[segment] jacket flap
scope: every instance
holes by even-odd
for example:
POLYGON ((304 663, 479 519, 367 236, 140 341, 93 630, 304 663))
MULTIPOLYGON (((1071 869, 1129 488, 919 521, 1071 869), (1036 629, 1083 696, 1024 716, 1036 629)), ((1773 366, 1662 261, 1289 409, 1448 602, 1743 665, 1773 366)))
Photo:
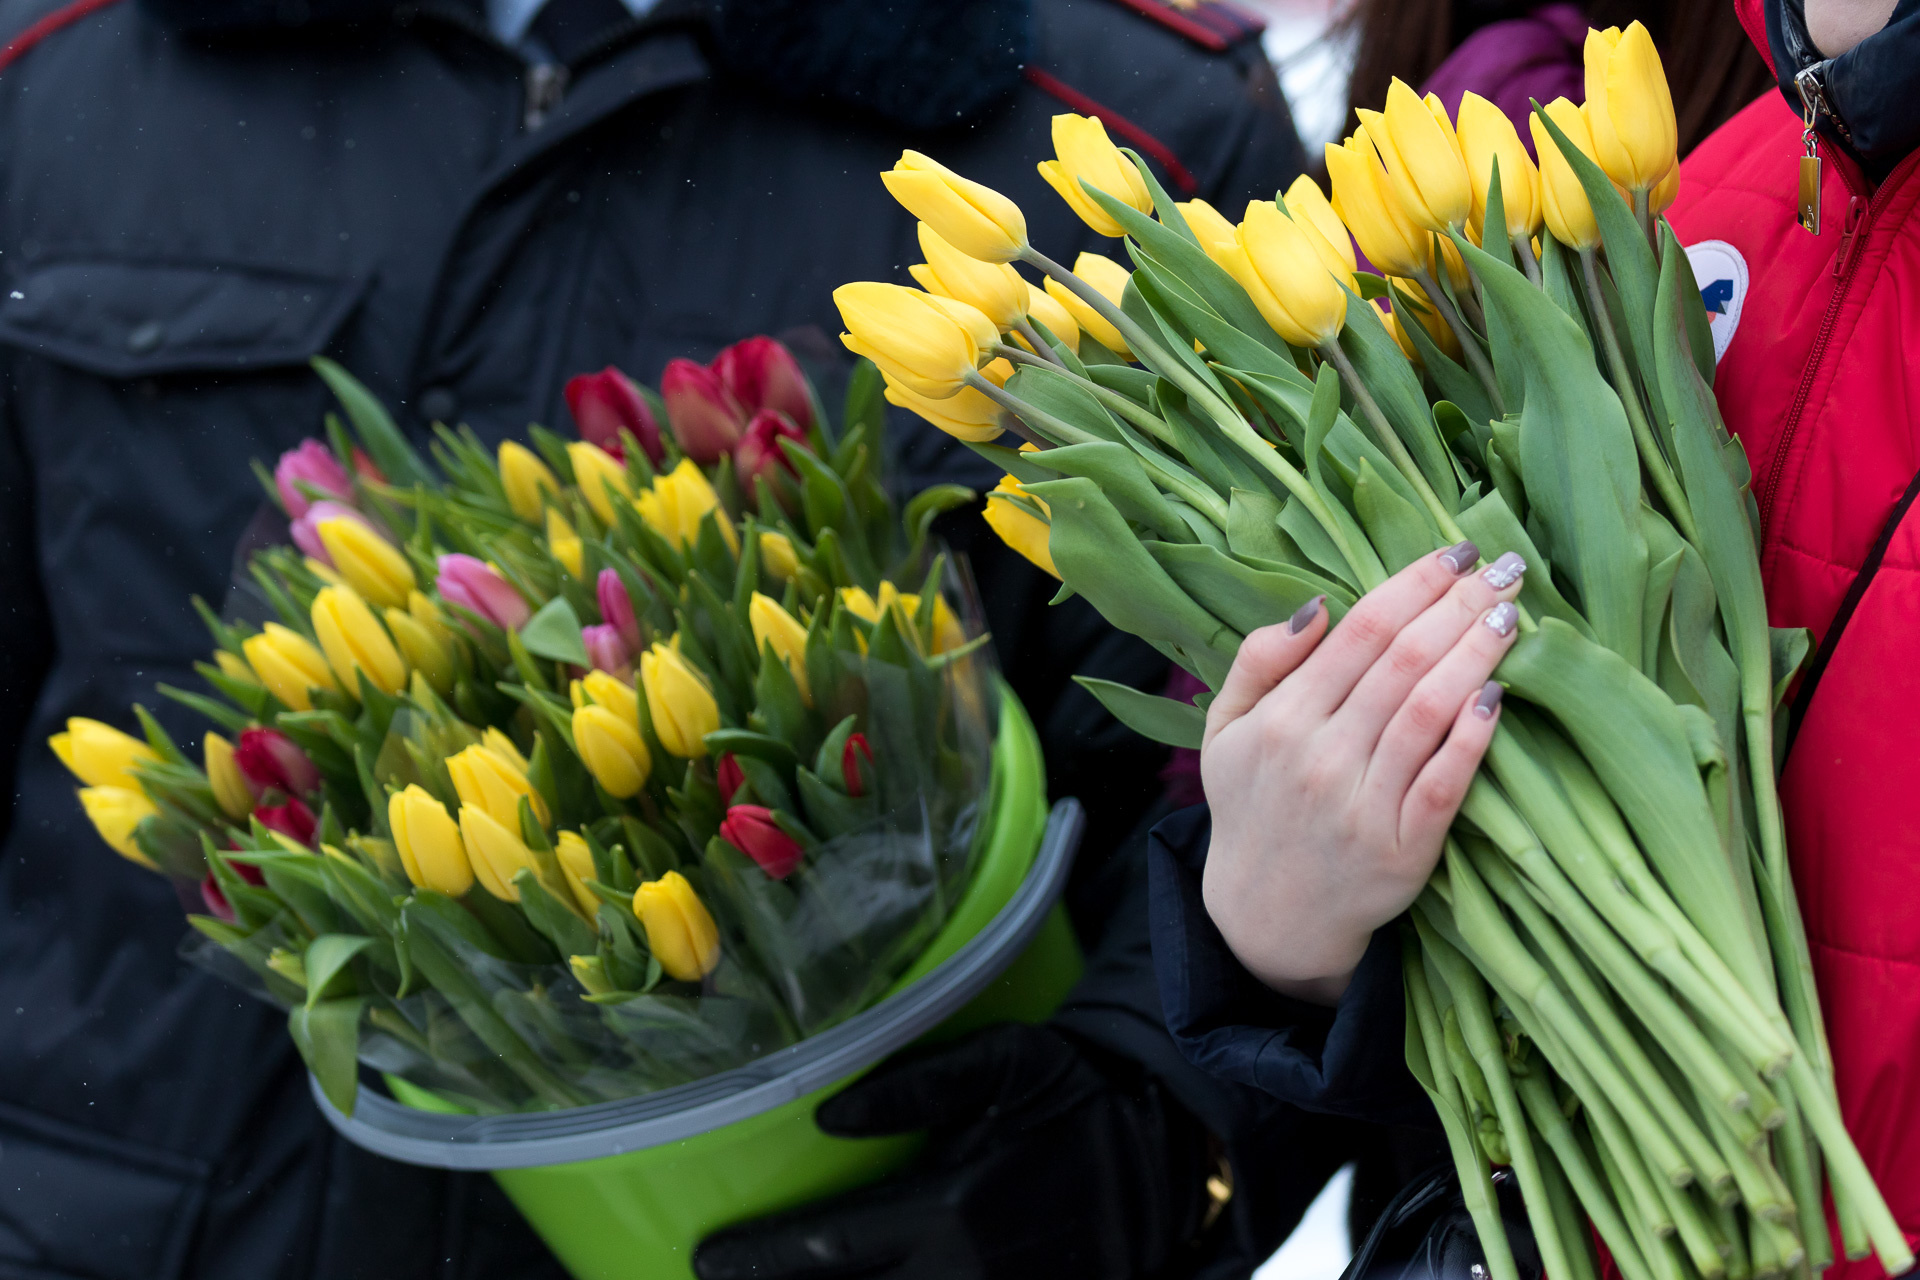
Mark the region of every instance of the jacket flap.
POLYGON ((366 280, 216 263, 159 264, 80 259, 47 263, 17 277, 0 300, 0 342, 106 377, 131 378, 182 372, 226 372, 298 365, 322 351, 364 293, 366 280))

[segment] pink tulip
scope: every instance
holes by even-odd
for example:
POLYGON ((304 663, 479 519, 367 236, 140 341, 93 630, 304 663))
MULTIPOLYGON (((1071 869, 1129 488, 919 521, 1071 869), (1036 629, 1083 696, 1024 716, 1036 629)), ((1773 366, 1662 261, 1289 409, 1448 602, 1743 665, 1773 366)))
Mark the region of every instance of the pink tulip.
POLYGON ((257 798, 264 792, 276 791, 289 796, 306 796, 318 791, 323 777, 309 757, 290 737, 276 729, 253 727, 240 732, 234 748, 234 761, 243 778, 257 798))
POLYGON ((527 622, 532 612, 524 598, 498 573, 484 562, 472 556, 456 553, 439 556, 437 585, 441 596, 450 603, 464 608, 506 630, 516 630, 527 622))
POLYGON ((563 392, 582 439, 601 448, 618 460, 625 461, 619 434, 623 428, 637 439, 650 460, 656 465, 664 459, 664 450, 660 429, 639 389, 630 378, 612 365, 598 373, 577 375, 568 381, 563 392))
POLYGON ((632 672, 632 653, 615 627, 602 624, 582 627, 582 639, 592 667, 624 679, 630 679, 632 672))
POLYGON ((803 428, 811 424, 812 406, 805 377, 789 351, 782 344, 767 336, 754 336, 728 347, 717 355, 710 368, 749 414, 766 408, 782 412, 803 428))
POLYGON ((630 595, 618 572, 610 567, 600 571, 596 581, 598 602, 604 623, 614 628, 629 653, 638 653, 643 646, 643 638, 635 614, 630 595))
POLYGON ((771 878, 784 879, 804 860, 804 849, 774 822, 772 812, 761 805, 733 805, 720 825, 720 836, 752 859, 771 878))
POLYGON ((351 500, 352 483, 330 449, 318 439, 308 438, 281 456, 274 470, 276 488, 290 517, 297 520, 307 513, 314 500, 297 486, 303 484, 315 491, 343 500, 351 500))
POLYGON ((713 371, 689 359, 674 359, 666 366, 661 379, 661 394, 665 402, 674 437, 688 457, 703 466, 712 464, 731 451, 746 429, 748 414, 733 394, 713 371))
POLYGON ((317 820, 309 807, 298 799, 288 799, 283 805, 269 807, 263 806, 253 810, 253 817, 268 829, 284 835, 305 846, 312 847, 317 829, 317 820))
POLYGON ((757 477, 765 475, 770 479, 781 469, 790 475, 797 473, 778 443, 782 438, 804 443, 804 433, 787 414, 774 409, 763 409, 755 414, 745 433, 734 449, 735 470, 743 486, 750 491, 757 477))

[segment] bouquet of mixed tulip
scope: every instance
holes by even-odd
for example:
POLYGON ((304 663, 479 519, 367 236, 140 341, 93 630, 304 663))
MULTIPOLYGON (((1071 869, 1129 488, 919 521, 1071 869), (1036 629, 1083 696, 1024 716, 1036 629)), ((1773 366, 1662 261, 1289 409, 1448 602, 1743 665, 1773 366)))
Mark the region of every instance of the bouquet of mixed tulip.
POLYGON ((222 727, 191 760, 142 708, 145 741, 78 718, 51 745, 84 783, 84 806, 109 845, 140 864, 199 887, 198 959, 289 1008, 291 1033, 331 1100, 350 1111, 361 1061, 482 1112, 564 1106, 627 1096, 732 1067, 847 1018, 884 993, 941 924, 967 878, 990 791, 991 663, 956 611, 958 579, 926 542, 933 516, 974 496, 956 487, 922 493, 897 514, 875 477, 885 408, 872 366, 855 371, 838 433, 786 349, 762 337, 729 349, 711 368, 676 361, 658 399, 614 370, 573 380, 567 395, 584 439, 569 442, 539 428, 489 454, 470 431, 439 428, 431 464, 414 451, 370 394, 335 365, 315 362, 347 413, 261 476, 292 522, 293 543, 254 556, 249 590, 223 620, 201 606, 218 649, 200 669, 219 697, 162 688, 222 727))
MULTIPOLYGON (((1658 55, 1640 25, 1588 34, 1585 107, 1558 100, 1532 115, 1538 168, 1501 112, 1469 93, 1456 120, 1396 81, 1385 108, 1328 153, 1332 201, 1306 178, 1234 224, 1201 202, 1172 204, 1137 155, 1114 148, 1097 120, 1057 116, 1045 177, 1096 232, 1123 239, 1134 268, 1088 253, 1069 272, 1028 243, 1022 213, 1004 197, 909 151, 883 181, 923 225, 925 292, 874 282, 837 291, 848 346, 879 364, 893 398, 970 443, 1009 473, 987 508, 1006 541, 1217 691, 1244 635, 1323 597, 1336 622, 1361 594, 1416 558, 1458 543, 1529 566, 1513 621, 1523 632, 1497 673, 1510 692, 1495 742, 1406 929, 1407 1060, 1444 1120, 1494 1277, 1516 1275, 1488 1181, 1491 1164, 1513 1167, 1550 1277, 1589 1280, 1597 1273, 1588 1220, 1628 1280, 1735 1280, 1820 1270, 1832 1259, 1821 1194, 1823 1157, 1847 1253, 1907 1269, 1909 1249, 1843 1126, 1788 864, 1775 785, 1774 719, 1807 640, 1767 626, 1745 456, 1717 417, 1707 320, 1684 253, 1660 215, 1677 190, 1674 116, 1658 55), (1026 439, 1017 451, 990 443, 1006 429, 1026 439), (1356 271, 1355 241, 1383 276, 1356 271), (1044 275, 1039 294, 1010 264, 1044 275)), ((1199 746, 1201 707, 1088 681, 1117 717, 1163 742, 1199 746)))

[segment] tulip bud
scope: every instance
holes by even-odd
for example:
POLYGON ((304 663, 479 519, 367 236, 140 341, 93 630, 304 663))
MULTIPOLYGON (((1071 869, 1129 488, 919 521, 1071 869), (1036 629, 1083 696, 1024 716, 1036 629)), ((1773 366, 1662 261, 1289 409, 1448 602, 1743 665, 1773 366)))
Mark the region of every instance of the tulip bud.
POLYGON ((251 726, 241 732, 234 750, 234 764, 248 788, 255 796, 270 791, 292 796, 309 796, 318 791, 322 782, 321 773, 304 751, 286 734, 276 729, 251 726))
POLYGON ((290 519, 297 520, 306 514, 314 501, 301 487, 346 503, 351 501, 352 487, 350 479, 329 448, 318 439, 309 438, 302 441, 297 447, 282 454, 274 470, 275 486, 290 519))
POLYGON ((575 709, 572 718, 572 729, 578 754, 599 785, 615 798, 626 799, 638 793, 645 784, 651 769, 650 755, 634 723, 624 720, 605 706, 590 704, 575 709))
MULTIPOLYGON (((1399 291, 1409 296, 1417 306, 1408 309, 1408 317, 1418 322, 1434 343, 1446 354, 1456 360, 1460 359, 1462 352, 1458 336, 1440 315, 1423 287, 1416 281, 1396 279, 1391 282, 1399 291)), ((1402 308, 1397 300, 1393 308, 1394 324, 1397 328, 1402 322, 1402 308)), ((1396 338, 1402 343, 1403 350, 1418 350, 1402 335, 1396 338)))
POLYGON ((924 396, 937 400, 952 396, 963 386, 964 375, 977 367, 999 338, 999 331, 989 317, 967 304, 893 284, 861 282, 839 286, 832 295, 849 332, 841 334, 842 343, 856 354, 869 358, 885 373, 924 396))
POLYGON ((367 523, 367 517, 354 508, 329 500, 312 502, 303 515, 291 521, 289 532, 291 540, 307 559, 312 569, 316 564, 326 570, 314 569, 320 576, 338 580, 331 556, 319 536, 318 525, 322 520, 347 519, 367 523))
POLYGON ((1325 156, 1332 187, 1332 205, 1364 255, 1381 271, 1408 278, 1426 270, 1432 259, 1430 235, 1411 220, 1393 194, 1390 181, 1368 130, 1362 127, 1342 144, 1327 144, 1325 156))
POLYGON ((403 607, 416 582, 415 574, 407 558, 363 521, 335 518, 319 522, 317 531, 333 565, 345 581, 367 600, 384 607, 403 607))
POLYGON ((1496 230, 1496 241, 1502 233, 1508 240, 1533 234, 1541 225, 1539 171, 1506 114, 1489 101, 1469 91, 1463 95, 1458 112, 1459 139, 1470 176, 1472 192, 1471 226, 1483 243, 1487 235, 1483 225, 1494 165, 1498 161, 1505 225, 1504 231, 1496 230))
POLYGON ((439 800, 417 783, 400 790, 389 797, 388 820, 394 843, 407 876, 412 884, 459 897, 470 891, 475 877, 457 823, 439 800))
POLYGON ((556 507, 548 506, 545 513, 545 530, 549 551, 574 578, 581 578, 584 574, 584 546, 573 527, 556 507))
MULTIPOLYGON (((944 597, 936 597, 931 618, 932 641, 931 652, 936 655, 958 648, 966 642, 965 631, 944 597)), ((917 610, 918 601, 916 597, 913 606, 917 610)))
POLYGON ((527 778, 524 763, 510 746, 504 751, 488 745, 471 745, 446 760, 450 778, 463 806, 476 809, 516 832, 520 829, 519 802, 524 797, 530 801, 536 819, 544 825, 550 820, 545 802, 527 778))
POLYGON ((756 479, 764 474, 770 480, 779 472, 796 475, 795 469, 778 442, 788 438, 804 445, 805 435, 795 422, 780 411, 763 409, 756 413, 734 450, 735 472, 744 488, 751 489, 756 479))
POLYGON ((1005 263, 1017 258, 1026 247, 1027 231, 1023 214, 1013 202, 989 188, 964 178, 917 151, 904 151, 893 169, 880 175, 888 191, 906 209, 961 252, 982 261, 1005 263))
POLYGON ((317 639, 343 689, 358 689, 356 674, 363 673, 372 686, 392 696, 406 687, 408 670, 395 645, 361 597, 348 586, 328 586, 315 596, 310 615, 317 639))
POLYGON ((555 843, 556 858, 580 913, 590 922, 596 918, 601 901, 586 882, 599 878, 591 850, 586 840, 576 831, 563 831, 557 837, 555 843))
POLYGON ((244 640, 243 653, 260 681, 275 698, 293 711, 312 710, 311 689, 333 690, 336 685, 326 659, 316 647, 302 636, 277 623, 268 622, 261 633, 244 640))
POLYGON ((1649 197, 1649 208, 1652 215, 1661 214, 1674 203, 1679 189, 1680 167, 1675 164, 1653 189, 1649 197))
POLYGON ((1438 234, 1464 225, 1471 208, 1471 189, 1465 163, 1451 125, 1437 97, 1424 101, 1396 76, 1390 86, 1384 113, 1361 109, 1356 113, 1386 168, 1391 189, 1407 219, 1419 227, 1438 234))
POLYGON ((967 303, 985 314, 1002 332, 1016 325, 1026 314, 1027 284, 1012 267, 1003 263, 986 263, 958 251, 938 236, 924 221, 918 227, 919 244, 928 261, 909 267, 910 274, 927 292, 967 303))
POLYGON ((722 349, 709 366, 749 415, 768 409, 783 413, 804 429, 813 422, 812 401, 805 376, 787 348, 769 336, 754 336, 722 349))
POLYGON ((914 413, 946 433, 962 441, 985 443, 997 439, 1004 431, 1001 421, 1002 408, 983 392, 973 387, 963 387, 953 396, 938 400, 928 399, 886 376, 883 394, 888 402, 914 413))
POLYGON ((1005 544, 1056 579, 1060 577, 1050 553, 1050 524, 1009 495, 1017 495, 1026 502, 1038 507, 1041 512, 1050 517, 1050 509, 1044 500, 1025 494, 1013 476, 1005 476, 989 495, 984 514, 985 520, 1005 544))
POLYGON ((202 903, 213 917, 227 923, 234 923, 236 914, 210 871, 200 882, 199 887, 202 903))
POLYGON ((1101 120, 1076 114, 1063 114, 1052 117, 1052 136, 1057 158, 1039 163, 1038 171, 1084 222, 1098 234, 1111 237, 1125 236, 1125 229, 1084 191, 1081 181, 1144 214, 1153 211, 1152 196, 1138 168, 1110 142, 1101 120))
POLYGON ((499 728, 490 726, 483 733, 481 745, 517 770, 520 774, 527 774, 530 770, 530 765, 527 759, 510 737, 499 728))
POLYGON ((215 663, 222 675, 230 680, 249 686, 259 686, 259 681, 252 669, 242 657, 226 650, 216 650, 213 656, 215 663))
POLYGON ((229 741, 217 733, 208 732, 203 738, 203 764, 216 802, 226 816, 236 821, 244 819, 254 806, 257 798, 235 762, 234 749, 229 741))
POLYGON ((732 753, 722 753, 716 765, 716 785, 723 803, 729 803, 745 784, 744 772, 732 753))
POLYGON ((1352 281, 1349 273, 1343 283, 1329 268, 1342 266, 1337 253, 1309 223, 1287 217, 1273 202, 1250 202, 1245 220, 1238 228, 1237 249, 1223 251, 1222 265, 1249 294, 1264 319, 1289 344, 1314 350, 1336 339, 1345 320, 1347 296, 1341 286, 1352 281))
POLYGON ((604 623, 613 627, 630 653, 638 651, 643 645, 643 640, 630 595, 621 576, 615 569, 609 568, 601 570, 596 580, 597 601, 604 623))
POLYGON ((311 809, 300 799, 290 797, 278 806, 260 806, 253 810, 252 817, 267 829, 286 837, 301 846, 312 848, 317 828, 317 821, 311 809))
POLYGON ((502 901, 516 902, 520 900, 519 888, 514 882, 515 873, 524 868, 538 873, 538 864, 532 852, 520 837, 517 816, 510 824, 500 821, 475 805, 465 803, 459 811, 459 828, 468 861, 475 877, 489 894, 502 901))
POLYGON ((771 810, 757 805, 733 805, 728 810, 718 829, 722 838, 752 859, 771 879, 784 880, 804 859, 803 847, 775 823, 771 810))
POLYGON ((668 753, 684 759, 704 757, 707 752, 704 736, 720 727, 718 706, 705 677, 674 648, 656 642, 640 659, 640 676, 654 733, 668 753))
POLYGON ((453 659, 446 644, 429 628, 421 623, 410 613, 390 608, 383 614, 388 629, 407 665, 423 676, 434 690, 444 696, 452 689, 455 678, 453 659))
POLYGON ((777 602, 758 591, 752 593, 748 613, 756 649, 763 652, 770 646, 792 675, 804 702, 811 707, 812 701, 806 666, 807 629, 777 602))
POLYGON ((800 568, 796 552, 790 539, 784 534, 764 530, 759 537, 759 549, 762 566, 782 581, 791 581, 798 573, 800 568))
MULTIPOLYGON (((1589 250, 1598 243, 1599 235, 1594 215, 1583 186, 1537 113, 1529 122, 1540 164, 1542 203, 1545 225, 1554 237, 1575 250, 1589 250)), ((1557 98, 1543 109, 1548 117, 1580 151, 1592 159, 1593 145, 1584 111, 1564 98, 1557 98)))
MULTIPOLYGON (((1048 277, 1044 288, 1072 317, 1082 331, 1112 352, 1130 359, 1131 352, 1117 328, 1058 280, 1048 277)), ((1084 252, 1077 257, 1072 272, 1116 306, 1120 306, 1130 274, 1121 264, 1099 254, 1084 252)))
POLYGON ((604 525, 611 527, 616 524, 614 504, 615 496, 631 499, 633 490, 631 480, 623 465, 607 452, 588 442, 573 442, 567 446, 568 457, 574 470, 576 482, 589 507, 604 525))
POLYGON ((84 811, 105 843, 122 856, 151 870, 159 870, 151 858, 137 846, 136 833, 141 822, 157 815, 158 809, 142 791, 120 786, 90 786, 78 792, 84 811))
POLYGON ((508 440, 501 443, 498 450, 498 469, 509 505, 518 518, 530 524, 540 522, 544 496, 559 497, 560 485, 556 476, 536 454, 517 442, 508 440))
POLYGON ((704 474, 690 459, 683 458, 672 471, 657 476, 651 486, 634 498, 634 504, 644 522, 671 544, 683 548, 696 544, 703 519, 711 512, 723 539, 731 550, 738 552, 738 536, 716 493, 704 474))
POLYGON ((863 797, 867 790, 860 763, 863 756, 868 769, 872 769, 874 757, 866 736, 862 733, 856 732, 849 735, 844 746, 841 763, 844 787, 848 795, 855 798, 863 797))
POLYGON ((721 380, 707 367, 685 358, 670 360, 661 377, 661 392, 674 436, 682 451, 700 465, 711 465, 731 451, 745 429, 748 414, 721 380))
POLYGON ((454 553, 440 556, 437 561, 438 575, 436 587, 444 600, 468 610, 505 630, 516 630, 527 622, 533 611, 525 600, 498 572, 484 562, 466 554, 454 553))
POLYGON ((578 375, 569 380, 563 392, 581 439, 617 459, 625 460, 619 434, 623 429, 633 436, 651 461, 657 465, 665 456, 660 429, 636 384, 617 368, 609 365, 599 373, 578 375))
MULTIPOLYGON (((1080 328, 1072 313, 1044 289, 1029 283, 1025 285, 1028 317, 1044 326, 1053 337, 1077 354, 1080 343, 1080 328)), ((1032 348, 1024 337, 1016 334, 1016 340, 1022 347, 1032 348)))
POLYGON ((589 701, 612 711, 625 722, 637 724, 639 695, 631 684, 605 672, 594 671, 578 682, 584 701, 577 700, 576 705, 583 705, 589 701))
POLYGON ((1585 43, 1585 114, 1590 131, 1594 159, 1611 180, 1630 191, 1651 191, 1677 164, 1677 125, 1668 83, 1659 54, 1645 25, 1635 20, 1623 32, 1617 28, 1588 31, 1585 43))
MULTIPOLYGON (((1336 277, 1349 276, 1357 269, 1357 260, 1351 236, 1326 196, 1311 178, 1303 174, 1284 192, 1285 212, 1294 221, 1317 232, 1334 255, 1327 267, 1336 277)), ((1349 288, 1354 283, 1348 278, 1349 288)))
POLYGON ((604 624, 597 624, 582 627, 582 639, 592 668, 623 678, 631 678, 632 654, 615 628, 604 624))
POLYGON ((1176 205, 1202 248, 1214 261, 1219 262, 1218 250, 1237 243, 1237 226, 1204 200, 1196 198, 1176 205))
POLYGON ((697 982, 716 969, 720 958, 720 944, 717 926, 689 883, 677 872, 669 872, 659 880, 642 883, 635 892, 632 908, 646 934, 649 949, 669 976, 680 981, 697 982))
POLYGON ((82 717, 68 718, 66 731, 49 738, 50 747, 71 772, 88 786, 107 786, 138 790, 140 784, 132 772, 135 764, 158 764, 159 758, 146 742, 96 720, 82 717))

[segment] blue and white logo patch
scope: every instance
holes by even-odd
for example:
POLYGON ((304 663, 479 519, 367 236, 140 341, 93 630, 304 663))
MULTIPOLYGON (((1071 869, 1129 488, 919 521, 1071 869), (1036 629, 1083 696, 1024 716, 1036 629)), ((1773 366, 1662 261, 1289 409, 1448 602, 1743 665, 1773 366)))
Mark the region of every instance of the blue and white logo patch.
POLYGON ((1685 248, 1708 315, 1713 338, 1716 363, 1722 359, 1737 328, 1749 286, 1748 268, 1744 258, 1734 246, 1721 240, 1705 240, 1685 248))

